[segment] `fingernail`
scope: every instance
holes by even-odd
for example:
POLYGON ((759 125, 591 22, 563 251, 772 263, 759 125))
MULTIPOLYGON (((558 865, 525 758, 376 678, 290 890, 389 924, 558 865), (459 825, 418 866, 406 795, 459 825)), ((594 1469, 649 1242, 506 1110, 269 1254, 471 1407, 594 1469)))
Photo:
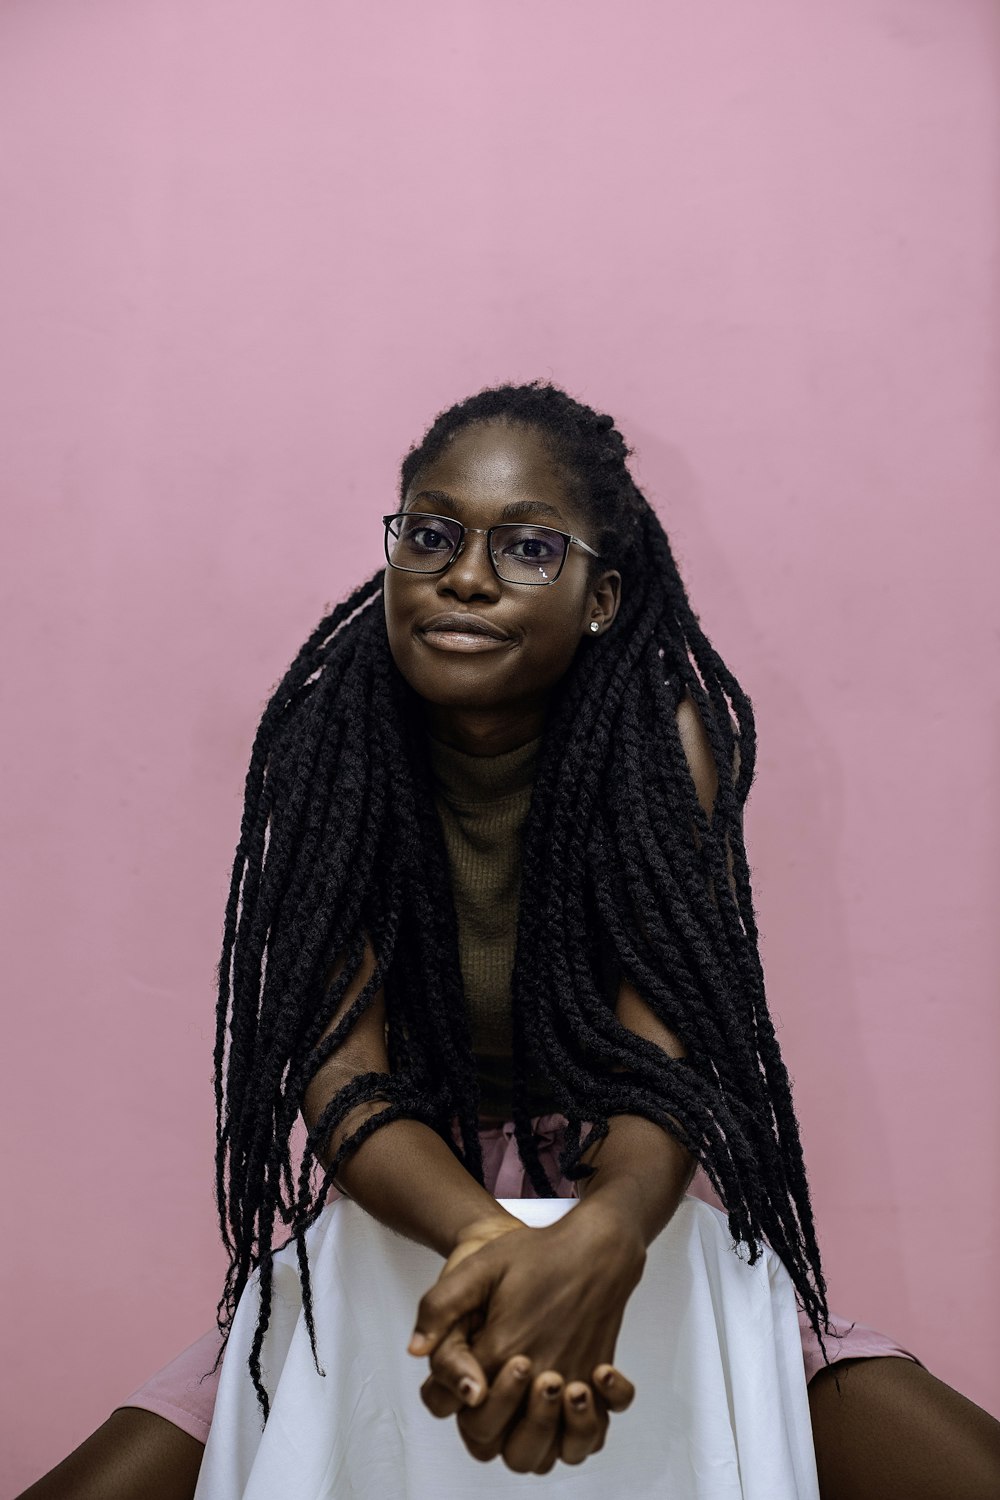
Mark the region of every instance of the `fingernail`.
POLYGON ((549 1383, 543 1387, 543 1393, 547 1399, 556 1399, 561 1393, 562 1388, 560 1384, 556 1383, 549 1383))
POLYGON ((475 1400, 479 1393, 479 1385, 470 1377, 464 1377, 459 1384, 459 1391, 463 1398, 467 1401, 475 1400))
POLYGON ((613 1371, 608 1371, 600 1376, 600 1384, 605 1387, 609 1387, 614 1384, 615 1376, 613 1371))
POLYGON ((521 1361, 514 1364, 511 1368, 513 1376, 519 1380, 523 1380, 527 1378, 530 1372, 531 1367, 529 1362, 525 1361, 521 1361))
POLYGON ((570 1397, 570 1403, 573 1408, 579 1410, 583 1410, 587 1405, 587 1394, 582 1392, 577 1393, 570 1397))

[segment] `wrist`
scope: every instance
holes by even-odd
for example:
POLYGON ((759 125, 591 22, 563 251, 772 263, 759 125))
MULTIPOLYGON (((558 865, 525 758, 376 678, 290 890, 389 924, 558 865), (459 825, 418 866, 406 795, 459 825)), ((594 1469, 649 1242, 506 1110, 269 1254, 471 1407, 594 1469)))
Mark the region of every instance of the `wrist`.
POLYGON ((638 1252, 644 1260, 649 1243, 641 1213, 628 1192, 622 1192, 622 1183, 608 1182, 592 1189, 579 1202, 569 1218, 575 1219, 577 1232, 583 1231, 598 1245, 618 1245, 638 1252))
POLYGON ((485 1243, 509 1231, 525 1227, 522 1221, 498 1204, 495 1211, 489 1209, 461 1226, 454 1235, 452 1251, 471 1242, 485 1243))
POLYGON ((599 1256, 610 1254, 623 1254, 626 1258, 645 1262, 647 1245, 638 1216, 630 1212, 628 1205, 610 1193, 599 1194, 595 1192, 580 1200, 572 1212, 559 1222, 576 1238, 583 1240, 587 1247, 587 1253, 599 1256))
POLYGON ((642 1279, 647 1262, 647 1249, 638 1223, 597 1203, 581 1203, 556 1223, 537 1233, 552 1237, 551 1258, 569 1274, 581 1274, 587 1284, 597 1289, 609 1305, 622 1306, 642 1279))
POLYGON ((644 1117, 624 1115, 611 1118, 608 1135, 582 1158, 598 1170, 581 1184, 581 1208, 585 1202, 589 1213, 616 1220, 625 1228, 634 1228, 647 1249, 672 1217, 689 1187, 696 1165, 693 1155, 665 1129, 644 1117))

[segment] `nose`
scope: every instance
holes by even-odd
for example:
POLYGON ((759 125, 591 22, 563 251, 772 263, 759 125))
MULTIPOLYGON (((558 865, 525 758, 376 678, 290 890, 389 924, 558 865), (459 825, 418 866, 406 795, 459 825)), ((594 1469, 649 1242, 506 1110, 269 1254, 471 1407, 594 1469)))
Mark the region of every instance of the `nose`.
POLYGON ((493 568, 488 549, 488 537, 484 534, 466 532, 457 552, 451 562, 438 579, 438 592, 443 595, 451 595, 463 599, 475 598, 492 599, 499 597, 499 581, 493 568))

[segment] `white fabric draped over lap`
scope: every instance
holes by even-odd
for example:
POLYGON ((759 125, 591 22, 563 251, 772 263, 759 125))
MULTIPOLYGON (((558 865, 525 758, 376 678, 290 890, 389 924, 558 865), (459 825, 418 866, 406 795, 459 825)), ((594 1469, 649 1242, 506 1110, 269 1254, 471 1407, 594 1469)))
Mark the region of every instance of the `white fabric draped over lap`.
MULTIPOLYGON (((247 1365, 260 1305, 256 1275, 240 1300, 223 1365, 215 1413, 196 1490, 196 1500, 481 1500, 531 1493, 557 1500, 660 1497, 671 1500, 819 1500, 801 1344, 792 1284, 776 1253, 770 1248, 750 1267, 745 1246, 736 1251, 723 1213, 688 1195, 650 1249, 642 1281, 628 1302, 615 1362, 638 1387, 632 1408, 613 1417, 605 1448, 576 1467, 559 1464, 545 1476, 516 1475, 498 1459, 483 1465, 465 1451, 454 1419, 436 1420, 424 1408, 418 1392, 428 1366, 405 1352, 420 1295, 436 1281, 443 1263, 436 1254, 389 1231, 347 1198, 331 1202, 306 1234, 321 1375, 317 1374, 306 1328, 294 1245, 277 1252, 274 1269, 274 1303, 262 1353, 262 1377, 272 1404, 265 1430, 247 1365)), ((505 1199, 504 1206, 528 1224, 541 1227, 573 1209, 576 1199, 505 1199)))

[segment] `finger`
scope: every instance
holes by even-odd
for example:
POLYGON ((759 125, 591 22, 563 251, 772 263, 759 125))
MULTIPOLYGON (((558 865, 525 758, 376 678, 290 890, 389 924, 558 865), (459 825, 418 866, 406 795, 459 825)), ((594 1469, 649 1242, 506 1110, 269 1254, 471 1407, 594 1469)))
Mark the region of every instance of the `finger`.
POLYGON ((592 1377, 595 1389, 606 1406, 613 1412, 622 1412, 628 1408, 635 1396, 635 1386, 612 1365, 605 1363, 595 1367, 592 1377))
POLYGON ((606 1413, 598 1411, 591 1388, 583 1382, 574 1381, 565 1388, 562 1404, 563 1420, 563 1430, 559 1457, 567 1464, 577 1464, 603 1446, 608 1421, 606 1413))
POLYGON ((464 1405, 477 1405, 485 1396, 488 1384, 484 1371, 469 1346, 464 1327, 460 1326, 451 1330, 436 1347, 430 1358, 431 1373, 435 1381, 456 1397, 464 1405))
POLYGON ((515 1419, 527 1396, 532 1367, 530 1360, 523 1356, 515 1356, 508 1360, 497 1374, 484 1401, 476 1407, 463 1409, 457 1422, 464 1441, 479 1447, 490 1447, 492 1457, 499 1452, 508 1428, 515 1419))
POLYGON ((420 1300, 415 1327, 408 1346, 409 1352, 417 1357, 430 1355, 459 1320, 485 1305, 494 1277, 478 1252, 451 1271, 446 1272, 420 1300))
POLYGON ((564 1381, 559 1373, 549 1370, 539 1375, 532 1385, 525 1415, 514 1427, 503 1445, 503 1460, 507 1467, 518 1473, 547 1473, 558 1455, 564 1381))
POLYGON ((433 1375, 429 1375, 420 1387, 420 1393, 424 1406, 436 1417, 441 1418, 450 1417, 462 1409, 464 1404, 461 1398, 436 1381, 433 1375))

